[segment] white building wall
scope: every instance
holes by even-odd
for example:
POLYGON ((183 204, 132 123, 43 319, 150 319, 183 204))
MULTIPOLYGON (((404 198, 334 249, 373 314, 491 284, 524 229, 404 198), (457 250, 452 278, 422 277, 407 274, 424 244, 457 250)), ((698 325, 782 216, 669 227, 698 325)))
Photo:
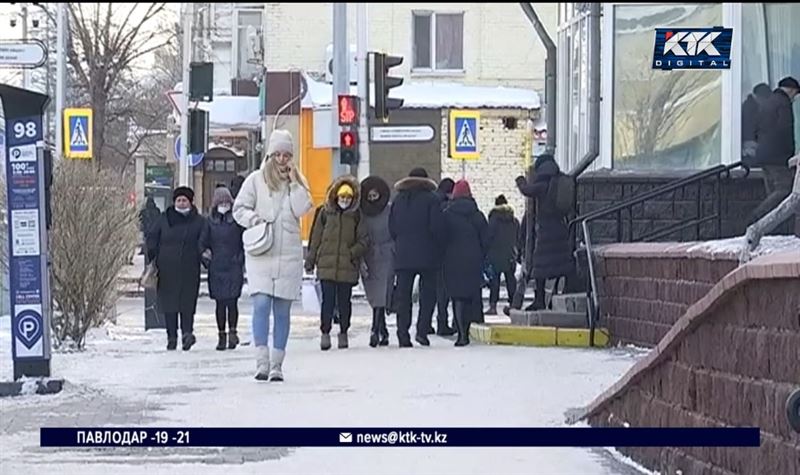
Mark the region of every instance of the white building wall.
MULTIPOLYGON (((545 51, 528 20, 517 3, 466 3, 462 4, 440 3, 370 3, 368 7, 370 49, 404 56, 405 60, 399 69, 404 76, 413 80, 427 80, 462 81, 467 84, 519 86, 543 90, 545 51), (415 9, 439 12, 464 12, 464 73, 411 73, 412 51, 412 13, 415 9)), ((267 19, 266 54, 268 69, 279 70, 299 69, 324 73, 326 66, 326 49, 332 40, 332 4, 328 3, 265 3, 267 19)), ((557 4, 534 3, 537 11, 554 39, 556 31, 557 4)), ((348 33, 352 46, 356 41, 356 9, 351 5, 348 9, 348 33)))

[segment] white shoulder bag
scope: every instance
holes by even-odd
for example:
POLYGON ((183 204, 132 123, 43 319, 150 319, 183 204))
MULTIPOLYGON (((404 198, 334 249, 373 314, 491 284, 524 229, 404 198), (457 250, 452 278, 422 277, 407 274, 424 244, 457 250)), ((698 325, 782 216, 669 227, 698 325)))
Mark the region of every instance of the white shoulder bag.
POLYGON ((261 222, 243 232, 242 238, 244 250, 249 254, 255 256, 259 256, 269 252, 273 245, 274 241, 274 224, 280 215, 285 199, 284 195, 277 208, 274 212, 271 221, 261 222))

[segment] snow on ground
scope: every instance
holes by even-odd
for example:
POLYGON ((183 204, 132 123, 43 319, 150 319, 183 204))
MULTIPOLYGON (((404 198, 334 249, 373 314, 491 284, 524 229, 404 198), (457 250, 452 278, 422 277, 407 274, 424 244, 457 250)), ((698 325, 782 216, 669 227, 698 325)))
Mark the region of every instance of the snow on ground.
MULTIPOLYGON (((120 302, 118 324, 92 331, 86 352, 54 355, 53 372, 67 380, 64 391, 54 396, 27 396, 0 399, 0 473, 108 474, 208 474, 319 473, 346 474, 469 473, 628 474, 641 473, 601 448, 283 448, 39 449, 38 428, 45 426, 126 426, 387 427, 477 427, 562 426, 567 410, 587 404, 622 375, 644 354, 631 348, 597 350, 507 347, 478 345, 455 349, 451 341, 433 336, 431 348, 368 348, 368 307, 358 304, 351 331, 351 349, 319 352, 317 317, 294 315, 283 384, 258 383, 253 380, 253 347, 245 346, 233 351, 217 352, 213 307, 205 299, 201 304, 197 324, 198 344, 189 352, 165 352, 162 331, 143 332, 142 301, 133 299, 120 302)), ((0 379, 8 379, 11 371, 8 317, 0 318, 0 379)), ((249 302, 242 302, 242 339, 249 342, 249 302)))
MULTIPOLYGON (((753 258, 764 255, 785 252, 800 252, 800 238, 793 236, 766 236, 762 238, 759 246, 751 255, 753 258)), ((693 252, 698 251, 713 254, 730 254, 737 257, 745 245, 745 237, 737 237, 728 239, 700 242, 693 246, 687 248, 687 252, 693 252)))

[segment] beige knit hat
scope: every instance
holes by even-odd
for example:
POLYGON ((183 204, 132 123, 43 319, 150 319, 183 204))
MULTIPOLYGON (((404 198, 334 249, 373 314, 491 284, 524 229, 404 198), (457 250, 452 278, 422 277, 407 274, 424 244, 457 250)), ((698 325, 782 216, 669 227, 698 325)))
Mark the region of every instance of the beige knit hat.
POLYGON ((268 144, 267 155, 270 156, 277 152, 288 153, 294 155, 294 150, 293 137, 289 131, 280 129, 276 129, 271 133, 268 144))

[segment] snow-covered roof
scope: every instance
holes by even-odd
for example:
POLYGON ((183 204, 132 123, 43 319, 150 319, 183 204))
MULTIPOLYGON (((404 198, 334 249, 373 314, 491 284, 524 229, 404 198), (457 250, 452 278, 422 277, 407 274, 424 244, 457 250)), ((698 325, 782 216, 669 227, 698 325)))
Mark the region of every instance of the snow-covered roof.
MULTIPOLYGON (((404 99, 404 108, 505 108, 538 109, 542 106, 539 95, 535 90, 521 88, 478 86, 470 86, 452 82, 411 82, 394 89, 392 96, 404 99)), ((306 81, 308 85, 308 93, 303 101, 303 107, 330 107, 332 96, 332 85, 323 82, 315 81, 306 75, 306 81)), ((357 94, 357 86, 351 86, 350 93, 357 94)), ((375 94, 370 93, 370 97, 374 98, 375 94)))

